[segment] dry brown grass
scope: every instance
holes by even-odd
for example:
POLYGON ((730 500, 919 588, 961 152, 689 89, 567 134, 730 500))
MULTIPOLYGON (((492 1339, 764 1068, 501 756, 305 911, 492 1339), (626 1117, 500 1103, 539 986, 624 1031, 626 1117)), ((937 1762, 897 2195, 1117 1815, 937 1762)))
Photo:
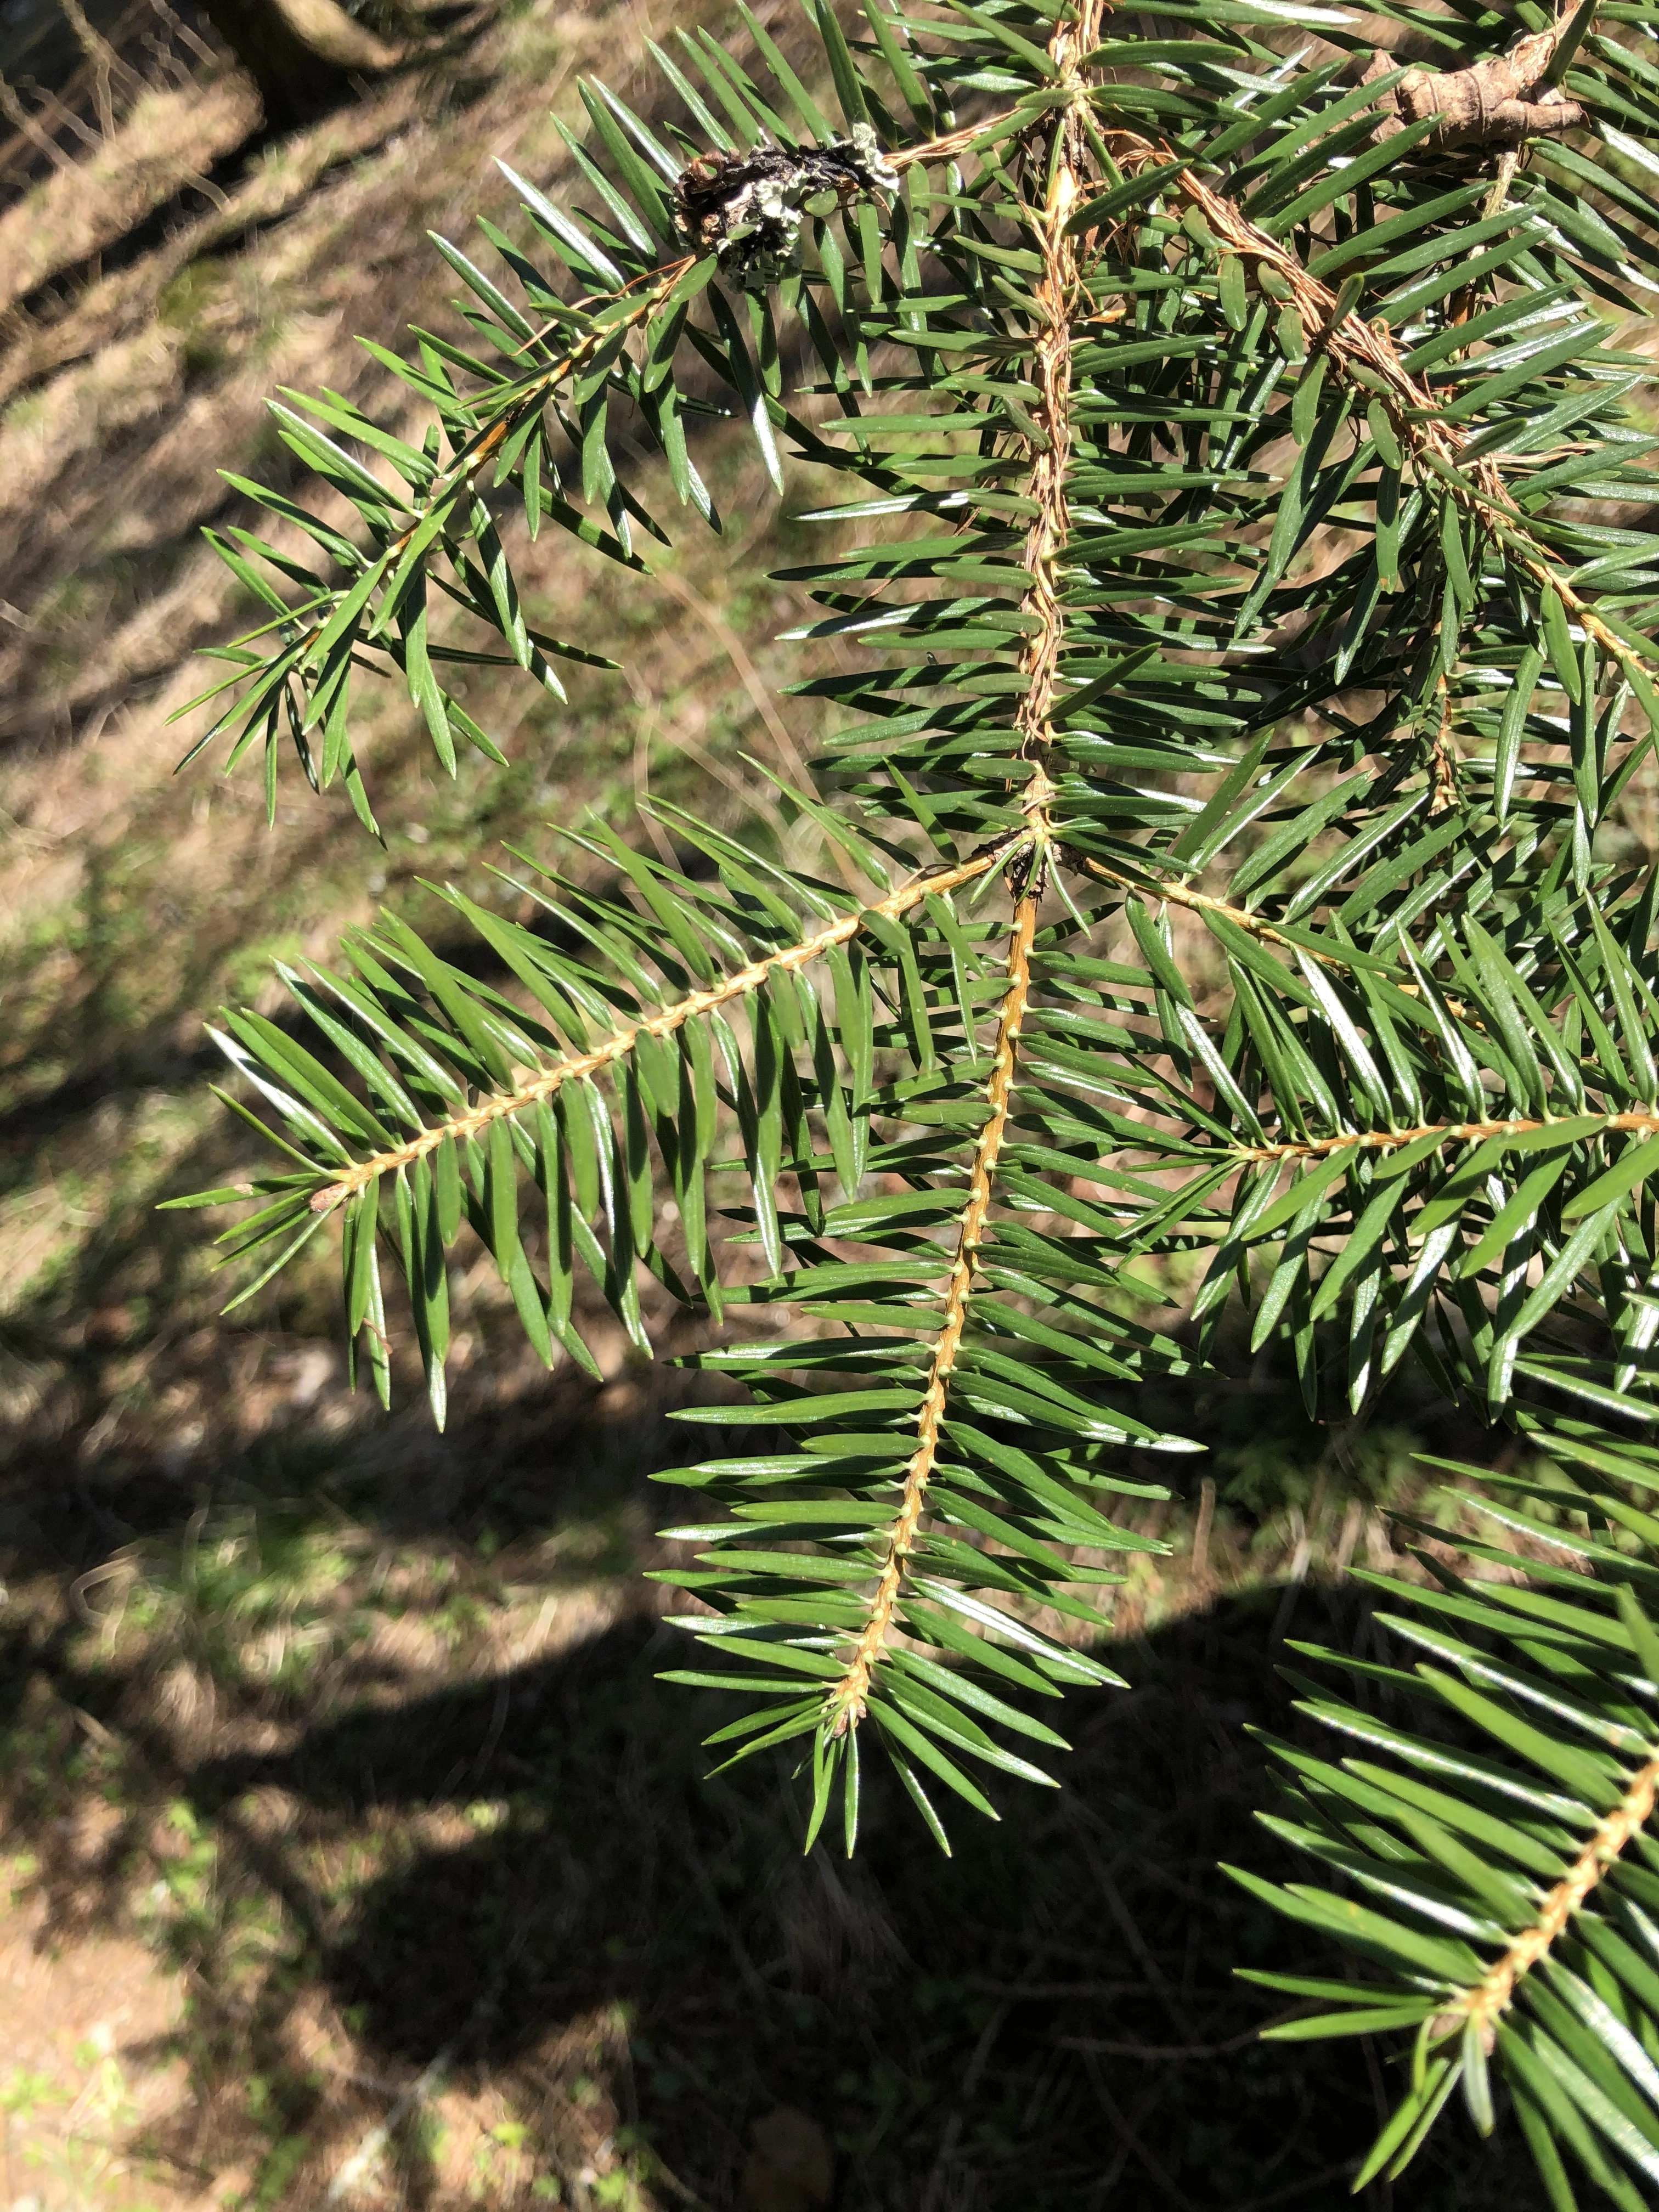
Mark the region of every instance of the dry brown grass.
MULTIPOLYGON (((7 557, 0 567, 0 693, 5 700, 0 805, 15 824, 7 871, 9 927, 33 932, 80 887, 68 843, 117 836, 121 821, 165 794, 181 738, 166 728, 167 715, 199 680, 188 656, 231 617, 230 580, 194 547, 196 527, 227 507, 217 465, 268 465, 273 456, 263 403, 279 383, 331 381, 358 398, 383 398, 386 380, 350 341, 358 330, 395 343, 407 319, 444 319, 450 283, 425 241, 425 226, 464 232, 474 204, 505 206, 508 197, 487 158, 497 152, 543 175, 558 166, 547 101, 571 109, 570 74, 615 47, 611 10, 521 17, 471 60, 478 75, 463 106, 441 83, 398 83, 266 155, 225 201, 115 275, 92 282, 73 310, 19 327, 5 357, 10 397, 0 425, 7 557)), ((99 234, 102 168, 46 183, 43 203, 81 223, 75 245, 32 244, 13 293, 99 234)), ((143 154, 137 143, 150 120, 173 128, 177 108, 159 95, 133 117, 111 177, 155 176, 184 157, 168 137, 143 154)), ((226 82, 203 102, 222 136, 246 96, 226 82)), ((557 557, 544 570, 556 596, 579 600, 586 582, 557 557)), ((33 238, 39 227, 32 201, 3 217, 15 240, 33 238)), ((183 836, 200 785, 179 793, 170 834, 183 836)))
POLYGON ((153 88, 137 102, 131 113, 87 162, 56 173, 0 216, 0 316, 46 282, 126 238, 141 222, 188 185, 204 183, 217 162, 245 144, 258 123, 258 101, 252 86, 240 73, 230 73, 187 88, 153 88))

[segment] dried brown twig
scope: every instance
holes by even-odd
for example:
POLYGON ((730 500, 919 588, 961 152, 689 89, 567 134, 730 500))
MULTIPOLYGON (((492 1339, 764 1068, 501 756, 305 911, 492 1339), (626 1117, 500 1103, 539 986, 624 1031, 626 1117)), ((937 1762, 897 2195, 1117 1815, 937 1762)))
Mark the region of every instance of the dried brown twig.
MULTIPOLYGON (((1376 133, 1380 138, 1395 136, 1413 125, 1437 118, 1437 125, 1421 143, 1431 149, 1489 143, 1513 146, 1535 137, 1558 135, 1585 120, 1585 110, 1553 81, 1555 58, 1577 17, 1520 39, 1507 52, 1455 71, 1411 70, 1383 97, 1389 107, 1376 133)), ((1395 65, 1390 56, 1378 53, 1365 72, 1365 82, 1389 74, 1395 65)))

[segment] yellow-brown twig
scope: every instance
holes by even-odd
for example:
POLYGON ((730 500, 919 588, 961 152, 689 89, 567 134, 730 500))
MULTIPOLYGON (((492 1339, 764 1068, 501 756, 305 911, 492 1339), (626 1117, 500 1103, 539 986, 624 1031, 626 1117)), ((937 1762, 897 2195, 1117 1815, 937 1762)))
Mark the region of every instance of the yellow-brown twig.
MULTIPOLYGON (((1066 485, 1072 455, 1072 326, 1079 275, 1076 246, 1069 224, 1083 191, 1079 165, 1083 135, 1079 112, 1072 106, 1061 112, 1039 233, 1044 271, 1034 292, 1041 323, 1035 346, 1034 380, 1041 395, 1035 415, 1043 437, 1029 441, 1031 471, 1028 491, 1037 509, 1027 533, 1023 564, 1032 580, 1020 611, 1036 622, 1023 648, 1018 669, 1025 685, 1015 721, 1021 734, 1021 757, 1033 767, 1022 803, 1028 817, 1044 832, 1054 788, 1044 757, 1053 738, 1053 715, 1065 627, 1055 576, 1070 528, 1066 485)), ((1080 90, 1078 61, 1097 44, 1103 0, 1085 0, 1075 25, 1060 24, 1049 46, 1063 81, 1080 90)))
MULTIPOLYGON (((1218 916, 1262 942, 1277 945, 1340 972, 1350 972, 1354 963, 1340 954, 1299 942, 1261 916, 1213 896, 1194 890, 1176 878, 1146 879, 1114 868, 1095 858, 1060 846, 1069 866, 1152 901, 1176 905, 1193 913, 1218 916)), ((1389 981, 1406 997, 1420 997, 1421 987, 1417 981, 1389 975, 1389 981)), ((1442 1002, 1460 1021, 1470 1019, 1464 1000, 1446 996, 1442 1002)), ((1480 1030, 1485 1025, 1473 1021, 1470 1025, 1480 1030)))
MULTIPOLYGON (((1322 332, 1323 346, 1337 374, 1381 401, 1399 444, 1419 465, 1439 477, 1450 496, 1504 546, 1537 585, 1551 592, 1609 657, 1647 677, 1659 672, 1600 618, 1555 566, 1511 501, 1490 457, 1464 461, 1465 434, 1439 420, 1434 392, 1408 373, 1389 331, 1352 313, 1338 319, 1336 295, 1307 271, 1291 252, 1249 221, 1237 204, 1184 167, 1174 182, 1201 214, 1222 249, 1273 270, 1287 288, 1306 329, 1322 332)), ((1111 133, 1137 159, 1172 159, 1169 151, 1129 132, 1111 133)))
POLYGON ((1457 796, 1456 760, 1452 741, 1454 701, 1450 686, 1443 672, 1438 678, 1441 709, 1437 730, 1431 748, 1431 796, 1428 812, 1432 818, 1455 805, 1457 796))
MULTIPOLYGON (((584 337, 563 359, 550 367, 499 416, 458 453, 431 480, 414 520, 388 543, 378 560, 383 575, 393 570, 438 504, 473 483, 520 425, 530 408, 545 405, 549 393, 562 380, 577 371, 618 328, 629 328, 649 315, 695 262, 689 254, 632 281, 627 290, 655 278, 653 287, 634 302, 628 314, 584 337)), ((325 611, 301 640, 301 663, 325 629, 330 617, 325 611)), ((550 325, 523 344, 537 343, 553 326, 550 325)))
MULTIPOLYGON (((1017 716, 1023 758, 1033 767, 1021 804, 1032 833, 1039 875, 1053 789, 1043 756, 1049 743, 1065 622, 1055 580, 1069 529, 1066 483, 1071 457, 1072 320, 1079 272, 1069 222, 1082 191, 1078 167, 1083 137, 1078 115, 1070 106, 1059 117, 1041 228, 1043 273, 1036 293, 1041 324, 1034 345, 1039 436, 1029 440, 1030 494, 1036 510, 1027 533, 1023 563, 1031 580, 1020 611, 1036 620, 1019 660, 1024 687, 1017 716)), ((890 1635, 908 1565, 921 1528, 995 1183, 1029 993, 1039 883, 1034 874, 1017 900, 988 1095, 988 1114, 975 1147, 946 1291, 944 1317, 934 1343, 917 1419, 917 1443, 908 1464, 875 1589, 844 1672, 825 1698, 824 1716, 831 1734, 838 1736, 863 1720, 872 1678, 890 1635)), ((1063 82, 1079 92, 1079 61, 1097 45, 1104 0, 1084 0, 1076 21, 1058 25, 1048 49, 1063 82)))
MULTIPOLYGON (((580 368, 619 331, 630 328, 650 315, 696 262, 689 253, 635 277, 623 290, 649 283, 651 288, 631 304, 627 313, 586 334, 562 359, 539 374, 528 391, 523 392, 500 416, 459 453, 434 478, 424 501, 424 513, 464 483, 470 482, 495 455, 522 420, 528 407, 544 405, 549 392, 580 368)), ((425 513, 387 547, 386 562, 396 561, 413 539, 425 513)), ((523 344, 536 343, 552 328, 550 325, 523 344)))
MULTIPOLYGON (((1233 1148, 1240 1162, 1255 1164, 1327 1157, 1346 1149, 1387 1152, 1402 1148, 1430 1137, 1437 1137, 1443 1145, 1473 1143, 1506 1134, 1520 1135, 1549 1128, 1557 1121, 1577 1116, 1558 1116, 1553 1121, 1517 1117, 1437 1125, 1420 1125, 1401 1130, 1371 1130, 1233 1148)), ((1588 1136, 1620 1133, 1659 1134, 1659 1112, 1635 1110, 1600 1116, 1600 1128, 1584 1133, 1588 1136)))
POLYGON ((1436 2019, 1439 2033, 1455 2033, 1467 2022, 1488 2033, 1513 2001, 1516 1984, 1567 1931, 1575 1915, 1652 1815, 1659 1793, 1659 1755, 1638 1769, 1618 1804, 1599 1824, 1564 1877, 1547 1893, 1533 1923, 1518 1936, 1475 1985, 1436 2019))
POLYGON ((825 1712, 832 1734, 839 1735, 864 1718, 871 1681, 890 1634, 907 1567, 915 1546, 939 1454, 949 1390, 962 1342, 1006 1131, 1020 1034, 1029 999, 1030 957, 1036 927, 1036 900, 1028 895, 1017 904, 988 1095, 988 1113, 976 1141, 948 1281, 943 1322, 936 1337, 916 1423, 917 1443, 906 1468, 897 1510, 887 1534, 885 1554, 865 1620, 844 1673, 826 1697, 825 1712))
POLYGON ((1337 955, 1304 947, 1261 917, 1212 896, 1193 890, 1177 879, 1146 880, 1115 869, 1091 856, 1067 852, 1067 862, 1096 878, 1152 899, 1174 904, 1200 914, 1213 914, 1259 939, 1295 951, 1305 951, 1328 966, 1340 967, 1345 964, 1337 955))
POLYGON ((450 1139, 462 1143, 494 1123, 554 1095, 567 1084, 584 1079, 626 1058, 642 1034, 661 1038, 754 991, 771 975, 801 969, 860 934, 871 915, 896 920, 928 896, 949 891, 986 873, 1007 850, 1005 846, 945 870, 916 878, 865 908, 838 918, 788 948, 751 963, 717 982, 619 1029, 591 1050, 536 1072, 514 1091, 489 1095, 475 1106, 397 1146, 363 1160, 311 1198, 312 1211, 325 1213, 378 1178, 410 1165, 450 1139))

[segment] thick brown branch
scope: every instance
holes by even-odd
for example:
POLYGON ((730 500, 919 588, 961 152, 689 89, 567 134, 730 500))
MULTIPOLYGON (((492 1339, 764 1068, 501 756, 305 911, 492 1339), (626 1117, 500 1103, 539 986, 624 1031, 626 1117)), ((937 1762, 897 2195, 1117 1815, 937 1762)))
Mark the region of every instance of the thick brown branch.
POLYGON ((1036 902, 1028 895, 1017 905, 988 1096, 988 1112, 976 1141, 949 1277, 943 1321, 933 1345, 927 1380, 917 1416, 917 1443, 905 1470, 897 1510, 888 1533, 885 1555, 865 1621, 844 1673, 826 1698, 825 1714, 831 1733, 839 1736, 865 1717, 871 1681, 890 1637, 908 1562, 915 1547, 939 1454, 951 1382, 959 1353, 1006 1133, 1020 1034, 1029 1000, 1030 957, 1036 927, 1036 902))
MULTIPOLYGON (((1437 149, 1461 143, 1495 143, 1513 145, 1536 136, 1557 135, 1584 121, 1584 109, 1552 82, 1553 60, 1568 25, 1565 21, 1519 39, 1507 52, 1456 71, 1410 70, 1387 96, 1393 110, 1379 126, 1378 137, 1390 137, 1413 124, 1437 118, 1424 144, 1437 149)), ((1387 75, 1394 64, 1388 55, 1378 54, 1365 73, 1368 78, 1387 75)))
POLYGON ((325 1213, 386 1173, 410 1165, 450 1139, 462 1143, 496 1121, 551 1097, 568 1083, 584 1079, 626 1058, 642 1034, 661 1038, 754 991, 771 975, 802 969, 858 935, 872 915, 896 920, 928 896, 949 891, 986 873, 1006 851, 1006 845, 951 868, 916 878, 866 908, 836 919, 788 948, 757 960, 702 990, 619 1029, 591 1050, 534 1073, 513 1091, 491 1094, 467 1111, 359 1164, 311 1198, 312 1211, 325 1213))

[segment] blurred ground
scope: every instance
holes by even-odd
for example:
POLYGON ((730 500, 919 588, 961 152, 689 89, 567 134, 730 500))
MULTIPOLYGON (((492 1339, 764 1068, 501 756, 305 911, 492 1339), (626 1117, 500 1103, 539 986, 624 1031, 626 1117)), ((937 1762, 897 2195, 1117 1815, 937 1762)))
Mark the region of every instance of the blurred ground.
MULTIPOLYGON (((653 1680, 671 1654, 647 1475, 686 1449, 666 1416, 692 1377, 638 1370, 604 1316, 589 1316, 605 1380, 544 1376, 496 1328, 494 1269, 457 1270, 454 1413, 440 1439, 418 1404, 384 1423, 346 1391, 325 1262, 222 1322, 200 1216, 155 1213, 165 1196, 231 1179, 248 1154, 209 1096, 201 1022, 221 996, 265 994, 270 957, 319 956, 379 902, 432 919, 417 875, 489 896, 496 846, 591 807, 623 822, 647 787, 738 821, 760 804, 745 752, 813 744, 803 703, 769 702, 800 666, 768 641, 799 610, 758 578, 800 548, 741 445, 716 434, 701 462, 734 527, 721 544, 689 539, 661 586, 630 593, 546 537, 526 566, 532 615, 626 661, 622 675, 583 675, 566 710, 481 678, 467 702, 511 763, 441 782, 396 702, 356 731, 387 842, 375 855, 342 802, 312 800, 291 774, 271 832, 253 783, 172 771, 192 731, 167 719, 206 678, 191 656, 243 611, 196 532, 240 513, 218 467, 283 478, 263 400, 283 382, 378 394, 381 375, 350 338, 447 320, 450 284, 423 236, 510 206, 494 155, 543 180, 565 161, 549 114, 578 115, 574 77, 597 64, 625 94, 644 36, 702 9, 514 0, 465 45, 291 138, 263 139, 251 95, 191 19, 149 0, 106 27, 119 69, 75 32, 0 152, 0 2207, 612 2205, 781 2212, 1172 2206, 1183 2212, 1335 2207, 1394 2078, 1386 2052, 1255 2045, 1272 2002, 1230 1980, 1233 1963, 1297 1954, 1213 1869, 1217 1857, 1276 1864, 1249 1816, 1265 1792, 1247 1723, 1297 1726, 1274 1662, 1298 1629, 1370 1650, 1379 1634, 1346 1568, 1392 1557, 1377 1504, 1412 1494, 1414 1450, 1449 1439, 1403 1402, 1355 1456, 1334 1460, 1268 1371, 1194 1409, 1216 1485, 1142 1516, 1175 1555, 1139 1566, 1118 1614, 1126 1691, 1072 1705, 1063 1791, 1028 1794, 945 1861, 877 1782, 856 1867, 799 1855, 799 1803, 781 1759, 704 1782, 711 1705, 653 1680)), ((1475 2156, 1456 2130, 1395 2199, 1401 2212, 1531 2204, 1534 2185, 1506 2150, 1475 2156)))

